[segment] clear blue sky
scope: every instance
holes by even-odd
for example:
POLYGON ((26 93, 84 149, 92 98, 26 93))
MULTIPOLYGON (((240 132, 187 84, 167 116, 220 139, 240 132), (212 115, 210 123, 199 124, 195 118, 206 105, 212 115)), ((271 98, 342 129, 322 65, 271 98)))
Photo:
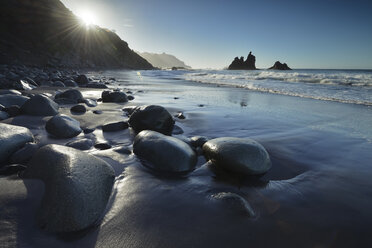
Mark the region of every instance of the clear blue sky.
POLYGON ((277 0, 246 1, 232 0, 191 0, 185 1, 165 0, 63 0, 62 2, 75 13, 88 10, 94 14, 97 24, 103 27, 116 30, 117 34, 128 43, 133 50, 159 53, 164 52, 172 54, 179 58, 194 68, 222 68, 228 66, 235 56, 246 56, 251 50, 256 57, 256 65, 260 68, 270 67, 277 59, 294 68, 329 68, 372 69, 372 1, 314 0, 301 1, 277 0))

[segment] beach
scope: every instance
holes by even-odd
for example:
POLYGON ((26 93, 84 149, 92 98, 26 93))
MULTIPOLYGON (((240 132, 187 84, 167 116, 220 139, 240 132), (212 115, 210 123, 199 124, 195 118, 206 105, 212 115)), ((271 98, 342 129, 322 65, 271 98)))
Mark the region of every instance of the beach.
MULTIPOLYGON (((96 129, 92 132, 67 139, 54 139, 43 129, 48 118, 20 115, 1 122, 29 128, 40 145, 62 144, 88 137, 96 143, 107 143, 112 147, 103 151, 93 147, 85 152, 103 159, 114 169, 115 175, 114 185, 105 211, 100 220, 92 227, 80 233, 57 235, 47 233, 38 227, 35 218, 45 188, 39 179, 20 179, 17 175, 0 177, 0 247, 217 247, 369 247, 372 243, 370 228, 372 220, 372 201, 369 197, 372 193, 371 170, 372 152, 372 106, 368 104, 368 95, 359 102, 352 102, 354 96, 347 98, 317 98, 310 94, 304 96, 252 89, 236 84, 213 84, 196 80, 178 71, 85 71, 86 75, 92 79, 115 78, 107 87, 120 90, 134 96, 134 100, 124 103, 100 103, 95 107, 88 107, 85 114, 74 114, 69 110, 74 104, 60 104, 59 112, 78 120, 82 129, 96 129), (264 146, 271 157, 272 168, 263 176, 251 178, 219 171, 200 154, 197 158, 197 166, 192 172, 176 176, 154 171, 144 166, 132 151, 135 134, 131 128, 115 132, 102 132, 101 126, 111 122, 128 121, 128 113, 122 108, 143 105, 159 105, 165 107, 173 117, 182 112, 186 119, 174 117, 177 127, 172 136, 183 140, 196 136, 205 136, 209 139, 224 137, 252 138, 264 146), (239 201, 219 201, 218 195, 231 193, 238 197, 239 201), (253 216, 246 213, 240 202, 249 205, 254 212, 253 216), (124 153, 115 150, 124 147, 130 152, 124 153), (93 110, 101 110, 102 114, 93 114, 93 110)), ((78 88, 85 98, 96 100, 100 98, 103 89, 78 88)), ((39 87, 28 92, 44 93, 53 98, 57 90, 65 90, 57 87, 39 87)))

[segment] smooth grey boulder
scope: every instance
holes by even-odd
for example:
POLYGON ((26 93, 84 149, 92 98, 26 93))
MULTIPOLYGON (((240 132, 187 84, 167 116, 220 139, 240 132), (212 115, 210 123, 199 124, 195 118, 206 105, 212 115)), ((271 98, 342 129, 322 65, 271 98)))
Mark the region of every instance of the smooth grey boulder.
POLYGON ((31 90, 37 87, 33 85, 24 80, 20 80, 13 83, 13 85, 14 89, 17 90, 31 90))
POLYGON ((83 96, 79 90, 75 89, 70 89, 63 92, 56 94, 55 97, 56 101, 58 99, 68 99, 72 101, 70 102, 77 103, 84 100, 83 96))
POLYGON ((103 102, 108 102, 119 103, 128 102, 127 96, 124 92, 116 91, 103 91, 101 97, 103 102))
POLYGON ((66 115, 60 115, 60 114, 53 117, 49 120, 47 122, 45 127, 47 132, 53 136, 57 138, 70 138, 74 137, 78 135, 83 131, 80 127, 80 123, 76 120, 66 115))
POLYGON ((271 168, 271 161, 268 153, 262 145, 252 139, 244 138, 224 137, 210 140, 203 145, 204 156, 214 164, 219 167, 225 168, 227 170, 248 175, 257 175, 265 173, 271 168))
POLYGON ((11 165, 6 165, 2 167, 0 167, 0 175, 4 175, 6 176, 16 174, 21 171, 24 171, 27 167, 23 165, 19 164, 9 164, 11 165))
POLYGON ((66 87, 64 83, 60 81, 56 81, 51 83, 53 87, 66 87))
POLYGON ((48 231, 57 233, 72 232, 83 230, 95 224, 103 214, 110 196, 115 177, 114 171, 111 166, 102 160, 94 156, 69 147, 58 145, 47 145, 38 150, 30 162, 24 174, 24 178, 32 178, 41 179, 45 184, 45 192, 37 217, 39 225, 48 231))
POLYGON ((30 98, 24 96, 13 94, 3 94, 5 95, 0 95, 0 104, 4 106, 5 107, 9 107, 13 105, 16 105, 20 107, 30 98))
POLYGON ((44 95, 35 95, 28 100, 22 105, 21 109, 21 113, 28 115, 37 116, 53 116, 57 114, 58 114, 59 105, 51 99, 48 97, 44 95))
POLYGON ((95 100, 91 99, 85 99, 84 102, 88 107, 96 107, 97 106, 97 102, 95 100))
POLYGON ((71 80, 65 80, 64 83, 65 86, 68 87, 78 87, 77 83, 75 81, 71 80))
POLYGON ((20 115, 21 111, 19 106, 17 105, 14 105, 10 106, 6 108, 5 109, 5 110, 8 114, 10 117, 14 117, 20 115))
POLYGON ((100 89, 104 89, 108 88, 105 84, 97 82, 93 82, 91 83, 90 83, 86 85, 83 86, 86 88, 93 88, 100 89))
POLYGON ((84 138, 85 139, 83 139, 72 141, 66 144, 66 146, 74 148, 80 150, 88 150, 93 147, 94 144, 92 140, 84 138))
POLYGON ((204 136, 195 136, 190 138, 191 142, 191 145, 194 147, 202 147, 208 140, 208 138, 204 136))
POLYGON ((29 161, 39 148, 39 147, 37 144, 33 143, 27 143, 20 149, 14 153, 13 153, 9 159, 9 162, 13 164, 25 164, 29 161))
POLYGON ((154 131, 146 130, 139 133, 135 138, 133 148, 133 152, 140 158, 145 160, 145 165, 150 167, 156 170, 168 172, 187 172, 192 170, 196 167, 197 157, 195 153, 189 145, 178 139, 173 137, 164 135, 154 131))
POLYGON ((0 121, 7 119, 10 117, 8 113, 4 111, 0 111, 0 121))
POLYGON ((0 163, 8 160, 9 157, 15 152, 24 146, 26 143, 31 142, 35 139, 30 131, 30 130, 24 127, 23 127, 1 123, 0 124, 0 163))
POLYGON ((175 123, 171 115, 164 107, 156 105, 146 105, 148 106, 143 106, 136 108, 130 116, 129 120, 129 124, 136 132, 140 132, 143 130, 151 130, 159 132, 168 135, 172 134, 172 131, 175 123))

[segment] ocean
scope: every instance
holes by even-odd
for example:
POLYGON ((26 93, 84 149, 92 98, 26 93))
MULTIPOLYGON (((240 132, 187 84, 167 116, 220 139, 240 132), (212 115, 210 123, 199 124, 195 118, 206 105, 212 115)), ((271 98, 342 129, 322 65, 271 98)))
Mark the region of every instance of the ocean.
POLYGON ((366 105, 372 105, 372 70, 331 70, 299 69, 288 71, 261 70, 251 71, 210 70, 194 70, 190 71, 186 70, 172 71, 149 71, 143 72, 144 75, 160 77, 166 79, 181 79, 206 84, 212 84, 222 86, 230 86, 244 88, 252 91, 256 91, 314 99, 366 105))

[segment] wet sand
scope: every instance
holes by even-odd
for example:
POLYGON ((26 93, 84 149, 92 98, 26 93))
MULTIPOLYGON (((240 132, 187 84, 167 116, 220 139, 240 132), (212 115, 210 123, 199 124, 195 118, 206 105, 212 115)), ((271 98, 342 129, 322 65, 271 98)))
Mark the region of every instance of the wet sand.
MULTIPOLYGON (((92 76, 116 77, 118 84, 109 86, 132 91, 135 99, 127 104, 101 103, 83 115, 72 115, 67 104, 59 112, 70 115, 81 122, 82 127, 98 127, 93 133, 86 135, 98 141, 110 143, 114 148, 102 151, 93 148, 87 152, 102 158, 113 166, 117 176, 112 195, 101 223, 83 233, 59 236, 45 233, 36 226, 35 214, 43 192, 43 184, 36 180, 21 180, 14 177, 0 178, 0 244, 9 247, 197 247, 371 247, 372 199, 371 163, 372 159, 372 107, 323 101, 248 91, 244 89, 212 86, 183 81, 141 76, 131 71, 111 71, 102 73, 92 72, 92 76), (200 156, 196 170, 186 175, 178 177, 156 173, 143 166, 134 154, 120 154, 114 149, 124 146, 130 148, 135 134, 130 130, 106 134, 98 128, 104 123, 128 119, 122 107, 155 104, 164 106, 173 114, 183 112, 187 119, 181 120, 176 118, 176 124, 184 130, 183 136, 189 137, 200 135, 210 138, 231 136, 236 137, 250 137, 260 142, 270 154, 273 166, 267 174, 260 178, 245 178, 217 170, 200 156), (211 196, 222 192, 231 192, 243 197, 257 214, 251 218, 235 204, 218 201, 211 196), (102 115, 94 115, 91 110, 103 110, 102 115)), ((42 144, 56 143, 64 144, 71 140, 55 140, 49 137, 43 128, 47 118, 19 116, 4 122, 27 126, 42 144)), ((98 98, 102 90, 84 89, 83 97, 98 98)), ((55 89, 44 88, 43 92, 55 93, 55 89)), ((72 140, 82 138, 85 134, 81 134, 72 140)))

